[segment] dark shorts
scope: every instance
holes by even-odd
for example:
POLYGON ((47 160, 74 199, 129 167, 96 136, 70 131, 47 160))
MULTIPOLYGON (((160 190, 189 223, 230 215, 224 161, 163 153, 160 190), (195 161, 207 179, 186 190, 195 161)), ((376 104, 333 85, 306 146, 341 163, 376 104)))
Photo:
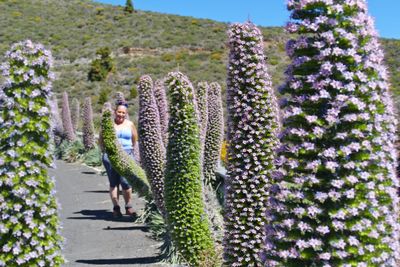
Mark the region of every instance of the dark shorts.
MULTIPOLYGON (((113 169, 108 157, 106 153, 104 153, 102 157, 102 161, 104 166, 106 170, 109 181, 110 187, 116 187, 120 185, 121 185, 122 189, 126 190, 132 188, 126 179, 126 178, 120 175, 113 169)), ((126 151, 134 160, 134 157, 133 150, 126 150, 126 151)))

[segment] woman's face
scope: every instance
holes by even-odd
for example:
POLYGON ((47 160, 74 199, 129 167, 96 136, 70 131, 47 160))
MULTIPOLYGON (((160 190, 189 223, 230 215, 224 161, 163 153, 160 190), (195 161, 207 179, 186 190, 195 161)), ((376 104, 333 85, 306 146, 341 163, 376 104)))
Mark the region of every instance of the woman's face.
POLYGON ((125 106, 121 105, 120 105, 116 108, 115 113, 115 118, 116 122, 123 122, 126 117, 127 113, 127 108, 125 106))

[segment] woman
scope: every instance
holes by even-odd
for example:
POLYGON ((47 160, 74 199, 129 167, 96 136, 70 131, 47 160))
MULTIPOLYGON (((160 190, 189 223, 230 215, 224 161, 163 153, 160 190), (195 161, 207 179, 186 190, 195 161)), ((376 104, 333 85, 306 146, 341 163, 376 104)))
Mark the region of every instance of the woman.
MULTIPOLYGON (((113 206, 113 218, 119 218, 123 216, 119 205, 119 186, 121 184, 123 196, 125 203, 125 211, 127 215, 134 216, 137 214, 132 207, 132 189, 125 177, 120 175, 113 169, 106 153, 103 153, 102 161, 107 173, 110 185, 109 191, 113 206)), ((114 125, 118 140, 124 150, 134 159, 133 149, 137 141, 137 131, 134 123, 127 119, 128 106, 126 102, 122 101, 118 101, 115 108, 114 125)), ((100 145, 104 152, 102 138, 100 132, 100 140, 99 138, 100 145)))

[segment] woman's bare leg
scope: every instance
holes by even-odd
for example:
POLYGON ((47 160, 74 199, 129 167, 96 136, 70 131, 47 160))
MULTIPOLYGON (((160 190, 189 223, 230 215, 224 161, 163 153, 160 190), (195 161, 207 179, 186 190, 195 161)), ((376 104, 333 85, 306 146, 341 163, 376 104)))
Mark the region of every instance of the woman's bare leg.
POLYGON ((126 206, 130 206, 132 201, 132 189, 131 188, 124 190, 124 189, 122 190, 125 203, 126 206))
POLYGON ((114 187, 110 187, 109 191, 110 195, 113 205, 113 206, 117 206, 119 205, 119 201, 118 186, 114 187))

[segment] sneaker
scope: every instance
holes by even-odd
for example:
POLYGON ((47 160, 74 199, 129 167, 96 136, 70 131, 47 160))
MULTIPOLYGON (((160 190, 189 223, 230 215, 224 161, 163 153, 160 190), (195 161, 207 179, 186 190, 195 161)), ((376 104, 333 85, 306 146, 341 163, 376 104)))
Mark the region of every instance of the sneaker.
POLYGON ((121 218, 122 216, 122 215, 121 211, 120 206, 114 206, 113 209, 113 218, 121 218))
POLYGON ((129 206, 125 206, 126 214, 127 215, 135 217, 137 216, 137 213, 133 210, 132 206, 128 205, 129 206))

